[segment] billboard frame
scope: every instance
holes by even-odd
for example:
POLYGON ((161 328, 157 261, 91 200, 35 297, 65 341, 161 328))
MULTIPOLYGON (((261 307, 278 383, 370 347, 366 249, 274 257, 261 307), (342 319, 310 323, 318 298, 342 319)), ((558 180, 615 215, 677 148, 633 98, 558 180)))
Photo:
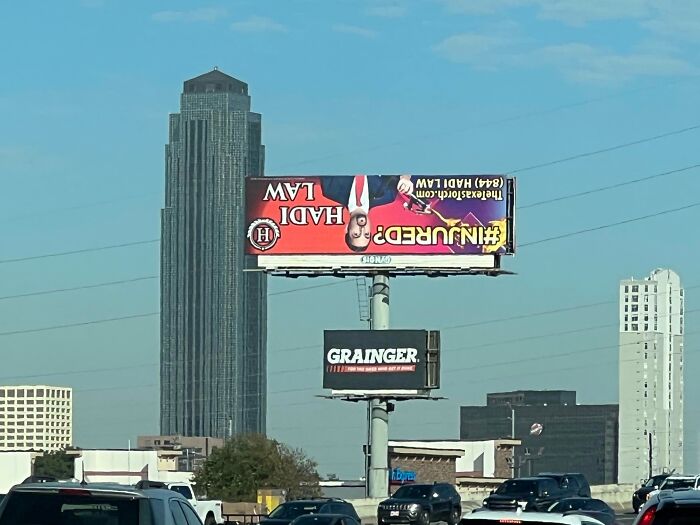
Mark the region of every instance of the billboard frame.
MULTIPOLYGON (((513 255, 516 247, 515 224, 516 178, 503 174, 506 184, 507 208, 506 212, 507 226, 507 245, 511 251, 506 254, 441 254, 419 255, 397 254, 370 254, 366 255, 354 254, 318 255, 304 254, 285 255, 247 254, 248 261, 256 261, 246 271, 257 271, 272 275, 292 278, 322 276, 346 277, 385 275, 389 277, 404 276, 418 276, 443 277, 463 275, 481 275, 490 276, 511 275, 515 273, 501 268, 502 255, 513 255)), ((286 176, 268 178, 272 180, 276 178, 284 179, 286 176)))

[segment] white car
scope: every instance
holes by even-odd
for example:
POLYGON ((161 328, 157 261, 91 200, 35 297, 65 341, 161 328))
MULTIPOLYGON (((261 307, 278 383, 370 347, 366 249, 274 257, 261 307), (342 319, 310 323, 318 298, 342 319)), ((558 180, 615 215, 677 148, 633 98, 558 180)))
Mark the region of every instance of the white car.
POLYGON ((193 489, 191 484, 186 482, 178 483, 165 483, 166 487, 171 490, 177 492, 186 498, 196 511, 204 525, 219 525, 224 523, 224 518, 222 514, 222 502, 217 500, 199 500, 195 497, 193 489))
POLYGON ((566 525, 605 525, 601 522, 588 516, 576 515, 566 515, 555 513, 531 512, 524 512, 520 510, 513 511, 479 510, 475 512, 466 514, 462 518, 463 525, 492 525, 511 524, 515 525, 533 523, 548 523, 566 525))
POLYGON ((682 475, 672 475, 665 479, 659 487, 659 488, 651 492, 647 496, 647 500, 662 491, 667 490, 689 489, 700 490, 700 475, 692 475, 688 476, 682 475))

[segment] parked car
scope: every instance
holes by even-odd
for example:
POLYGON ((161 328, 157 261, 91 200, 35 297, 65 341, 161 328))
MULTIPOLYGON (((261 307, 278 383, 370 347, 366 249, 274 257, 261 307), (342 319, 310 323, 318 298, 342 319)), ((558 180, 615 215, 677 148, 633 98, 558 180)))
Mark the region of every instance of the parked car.
POLYGON ((0 505, 0 525, 65 525, 114 523, 133 525, 203 525, 196 512, 185 498, 175 492, 164 489, 138 489, 124 485, 106 484, 46 483, 24 484, 13 487, 0 505))
POLYGON ((559 484, 563 494, 573 497, 577 496, 587 498, 591 498, 591 490, 590 485, 585 476, 580 473, 538 473, 537 477, 551 477, 557 480, 559 484))
POLYGON ((694 525, 700 522, 700 491, 685 489, 675 491, 662 491, 652 495, 640 511, 633 525, 694 525))
POLYGON ((697 490, 700 489, 700 475, 693 475, 689 476, 681 475, 671 475, 662 482, 658 489, 652 490, 647 496, 648 499, 662 491, 673 491, 685 489, 693 489, 697 490))
POLYGON ((556 479, 549 477, 528 477, 505 480, 490 496, 483 500, 483 506, 491 510, 510 510, 519 509, 530 511, 545 511, 554 503, 561 499, 563 495, 556 479))
POLYGON ((288 525, 297 518, 304 515, 315 514, 336 514, 348 516, 352 518, 359 523, 361 521, 357 513, 352 504, 340 499, 315 499, 311 500, 298 500, 285 502, 276 507, 267 517, 261 520, 261 524, 268 525, 288 525))
POLYGON ((635 513, 638 513, 639 509, 646 501, 649 493, 659 488, 660 486, 671 474, 660 474, 651 477, 643 483, 641 487, 634 492, 632 498, 632 506, 635 513))
POLYGON ((418 525, 428 525, 442 520, 450 525, 455 525, 459 522, 461 514, 461 499, 455 488, 449 483, 436 483, 434 484, 414 484, 401 486, 390 498, 381 502, 378 507, 378 521, 379 525, 402 523, 414 523, 418 525))
POLYGON ((565 515, 585 515, 596 519, 606 525, 614 525, 616 521, 616 516, 615 512, 608 504, 601 500, 589 498, 575 497, 577 498, 565 498, 553 504, 547 511, 551 513, 557 513, 565 515))
POLYGON ((223 513, 223 505, 222 501, 216 500, 200 500, 196 498, 192 485, 187 482, 173 482, 173 483, 144 480, 136 484, 137 488, 163 488, 171 490, 180 494, 189 502, 196 511, 200 519, 204 525, 219 525, 224 523, 223 513))
POLYGON ((513 524, 526 525, 529 523, 533 525, 553 524, 570 525, 605 525, 601 522, 588 516, 578 515, 565 515, 542 512, 500 511, 495 511, 483 509, 481 511, 466 515, 460 520, 460 525, 494 525, 513 524))
POLYGON ((291 525, 359 525, 359 521, 352 517, 344 514, 322 514, 309 514, 300 516, 291 522, 291 525))

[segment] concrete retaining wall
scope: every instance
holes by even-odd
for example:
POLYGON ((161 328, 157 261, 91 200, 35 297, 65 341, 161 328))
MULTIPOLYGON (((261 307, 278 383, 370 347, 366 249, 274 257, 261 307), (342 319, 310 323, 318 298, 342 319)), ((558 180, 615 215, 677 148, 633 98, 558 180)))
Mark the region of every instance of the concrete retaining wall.
MULTIPOLYGON (((631 512, 631 500, 632 494, 635 489, 634 485, 602 485, 600 486, 593 486, 591 490, 593 498, 601 499, 610 505, 618 513, 631 512)), ((377 508, 381 499, 356 499, 354 500, 349 500, 353 505, 362 521, 363 525, 376 525, 376 520, 377 508)), ((462 508, 464 512, 468 512, 474 509, 482 506, 483 499, 487 497, 490 493, 490 489, 482 489, 471 488, 467 489, 459 489, 459 493, 462 499, 462 508)))

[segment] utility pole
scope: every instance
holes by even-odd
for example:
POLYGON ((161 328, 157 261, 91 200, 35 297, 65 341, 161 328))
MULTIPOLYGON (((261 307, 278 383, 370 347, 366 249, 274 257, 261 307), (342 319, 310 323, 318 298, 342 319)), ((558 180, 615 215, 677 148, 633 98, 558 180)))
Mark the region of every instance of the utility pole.
MULTIPOLYGON (((515 409, 509 401, 507 405, 510 410, 511 414, 510 418, 511 422, 511 440, 515 440, 515 409)), ((510 477, 516 478, 516 458, 515 447, 516 446, 512 445, 511 450, 512 451, 511 456, 511 464, 512 476, 510 477)))
POLYGON ((647 432, 648 436, 648 464, 649 474, 648 478, 651 479, 653 475, 653 456, 652 433, 649 429, 647 432))
MULTIPOLYGON (((388 496, 389 488, 388 442, 388 404, 386 399, 376 398, 370 401, 370 437, 371 443, 369 476, 367 480, 369 496, 371 498, 384 498, 388 496)), ((371 330, 387 330, 389 326, 389 276, 378 274, 373 277, 371 301, 370 305, 371 325, 371 330)))

